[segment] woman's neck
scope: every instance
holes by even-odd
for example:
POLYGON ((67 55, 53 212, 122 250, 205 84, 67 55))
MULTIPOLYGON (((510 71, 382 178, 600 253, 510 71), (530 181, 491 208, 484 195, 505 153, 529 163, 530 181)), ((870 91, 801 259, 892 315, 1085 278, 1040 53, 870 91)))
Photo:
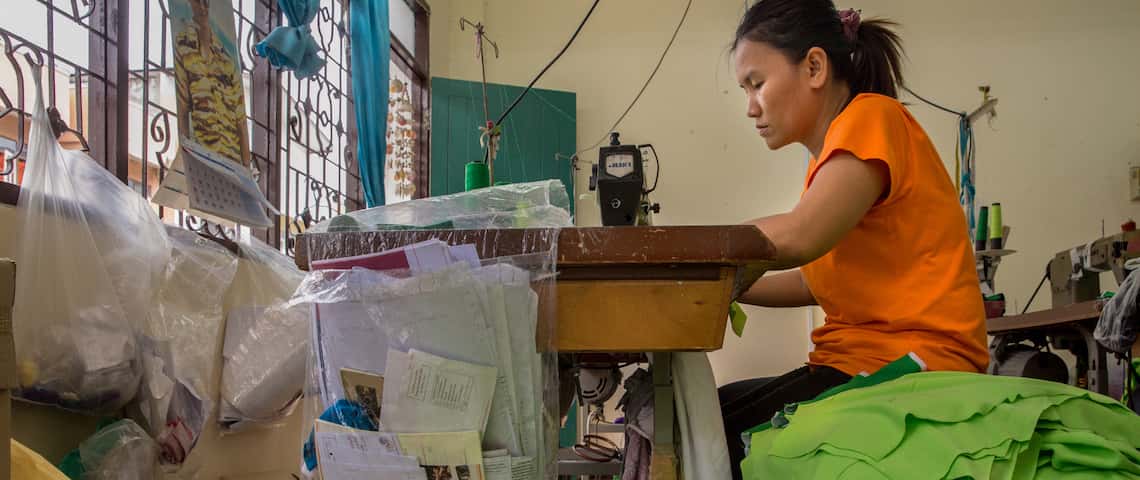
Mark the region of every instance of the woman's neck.
POLYGON ((832 122, 846 107, 853 96, 846 82, 837 82, 828 87, 823 106, 820 110, 819 118, 814 122, 814 126, 804 144, 811 154, 813 158, 818 159, 823 147, 827 132, 832 122))

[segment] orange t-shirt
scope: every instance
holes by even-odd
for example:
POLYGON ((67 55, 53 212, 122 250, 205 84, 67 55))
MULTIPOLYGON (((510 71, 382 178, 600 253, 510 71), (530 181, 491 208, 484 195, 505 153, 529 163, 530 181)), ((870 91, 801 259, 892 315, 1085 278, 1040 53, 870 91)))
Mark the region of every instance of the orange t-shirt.
POLYGON ((919 124, 896 99, 876 94, 859 94, 830 124, 819 159, 812 159, 805 182, 805 192, 819 168, 837 152, 847 152, 861 159, 884 161, 889 171, 889 191, 829 253, 802 267, 803 277, 826 315, 826 323, 811 334, 816 349, 809 355, 809 364, 830 366, 850 375, 873 371, 913 351, 922 359, 930 370, 985 371, 989 358, 985 342, 985 314, 966 222, 955 190, 937 152, 919 124))

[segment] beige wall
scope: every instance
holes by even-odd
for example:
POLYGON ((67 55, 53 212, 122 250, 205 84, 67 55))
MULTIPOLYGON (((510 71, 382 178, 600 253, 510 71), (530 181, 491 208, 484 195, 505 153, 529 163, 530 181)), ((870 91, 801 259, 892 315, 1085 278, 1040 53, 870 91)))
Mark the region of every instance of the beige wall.
MULTIPOLYGON (((797 199, 808 154, 794 148, 772 153, 755 137, 744 113, 745 104, 729 68, 728 50, 736 20, 743 12, 742 1, 695 1, 684 26, 656 78, 619 128, 626 143, 654 143, 664 166, 655 199, 663 208, 655 218, 657 224, 728 224, 789 209, 797 199)), ((579 149, 600 139, 637 92, 656 63, 686 4, 682 1, 625 0, 620 2, 601 2, 573 46, 537 85, 544 88, 576 92, 579 149)), ((488 35, 500 44, 501 59, 487 61, 488 81, 524 85, 560 49, 590 5, 590 1, 528 0, 498 0, 482 2, 451 0, 452 21, 445 22, 448 40, 436 40, 445 33, 433 32, 433 46, 445 42, 459 49, 443 54, 433 47, 432 75, 471 80, 479 79, 478 63, 472 56, 473 37, 458 30, 456 12, 487 24, 488 35)), ((805 362, 809 344, 806 309, 748 309, 750 320, 743 339, 727 334, 724 349, 709 356, 720 383, 751 377, 777 375, 805 362)), ((600 224, 594 199, 578 197, 578 224, 600 224)), ((579 191, 586 191, 589 168, 586 164, 578 177, 579 191)), ((584 161, 596 162, 597 150, 581 154, 584 161)))
MULTIPOLYGON (((1129 216, 1140 217, 1140 204, 1128 202, 1126 176, 1129 163, 1140 164, 1140 58, 1133 49, 1140 44, 1140 29, 1135 26, 1140 4, 1132 0, 1109 0, 1092 4, 1062 0, 911 2, 900 0, 864 0, 853 6, 863 9, 864 18, 880 15, 899 21, 909 57, 906 69, 909 84, 921 94, 958 109, 975 108, 982 100, 976 86, 988 83, 1000 101, 993 129, 983 122, 976 127, 979 202, 1002 202, 1007 223, 1014 228, 1010 246, 1020 252, 1006 259, 998 273, 999 288, 1010 298, 1010 308, 1023 306, 1053 253, 1099 236, 1102 217, 1110 233, 1129 216)), ((770 153, 754 135, 744 114, 744 101, 732 76, 726 51, 744 3, 737 1, 695 1, 686 24, 656 79, 620 128, 626 142, 655 143, 665 166, 655 201, 662 203, 658 224, 706 224, 729 223, 789 209, 798 197, 807 154, 798 146, 770 153)), ((601 3, 575 44, 537 86, 572 91, 578 94, 578 147, 594 144, 628 103, 653 66, 685 4, 683 0, 628 0, 601 3)), ((470 32, 458 31, 458 15, 482 21, 502 49, 502 58, 487 63, 489 81, 523 85, 559 50, 591 3, 587 0, 434 0, 432 75, 475 80, 479 73, 470 32)), ((792 369, 807 356, 808 310, 754 310, 743 340, 728 335, 724 350, 711 355, 720 382, 792 369)), ((929 133, 952 172, 955 118, 917 104, 910 108, 929 133)), ((578 200, 579 224, 598 224, 597 210, 587 198, 578 200)), ((1048 292, 1037 298, 1035 309, 1049 305, 1048 292)), ((582 155, 595 162, 596 150, 582 155)), ((585 187, 587 167, 578 178, 585 187)))

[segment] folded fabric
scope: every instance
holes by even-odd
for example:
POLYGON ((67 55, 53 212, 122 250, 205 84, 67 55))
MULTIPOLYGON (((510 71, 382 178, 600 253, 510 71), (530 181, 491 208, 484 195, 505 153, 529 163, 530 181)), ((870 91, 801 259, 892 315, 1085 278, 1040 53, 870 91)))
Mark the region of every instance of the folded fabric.
POLYGON ((900 373, 907 371, 897 362, 891 365, 893 379, 874 384, 873 377, 856 377, 851 383, 873 384, 860 388, 846 385, 781 412, 786 424, 779 428, 758 428, 751 434, 749 455, 741 465, 745 478, 896 478, 919 479, 964 478, 1078 478, 1140 478, 1140 418, 1111 398, 1066 385, 1032 379, 953 372, 900 373))

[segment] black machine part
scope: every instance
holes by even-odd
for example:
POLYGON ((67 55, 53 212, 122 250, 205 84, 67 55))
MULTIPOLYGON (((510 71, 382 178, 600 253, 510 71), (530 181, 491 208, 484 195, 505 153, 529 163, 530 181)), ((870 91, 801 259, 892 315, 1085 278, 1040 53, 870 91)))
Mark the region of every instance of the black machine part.
POLYGON ((593 166, 589 189, 598 191, 598 202, 601 210, 602 224, 606 226, 635 225, 650 212, 657 213, 661 210, 659 205, 649 203, 646 196, 648 192, 645 187, 644 161, 641 148, 652 148, 652 145, 643 145, 621 144, 618 132, 612 132, 610 146, 600 147, 598 163, 593 166))
POLYGON ((1004 358, 994 360, 991 364, 990 373, 996 375, 1021 377, 1052 381, 1067 384, 1069 380, 1069 373, 1067 365, 1058 355, 1048 351, 1043 351, 1027 345, 1016 344, 1006 346, 1004 358))

